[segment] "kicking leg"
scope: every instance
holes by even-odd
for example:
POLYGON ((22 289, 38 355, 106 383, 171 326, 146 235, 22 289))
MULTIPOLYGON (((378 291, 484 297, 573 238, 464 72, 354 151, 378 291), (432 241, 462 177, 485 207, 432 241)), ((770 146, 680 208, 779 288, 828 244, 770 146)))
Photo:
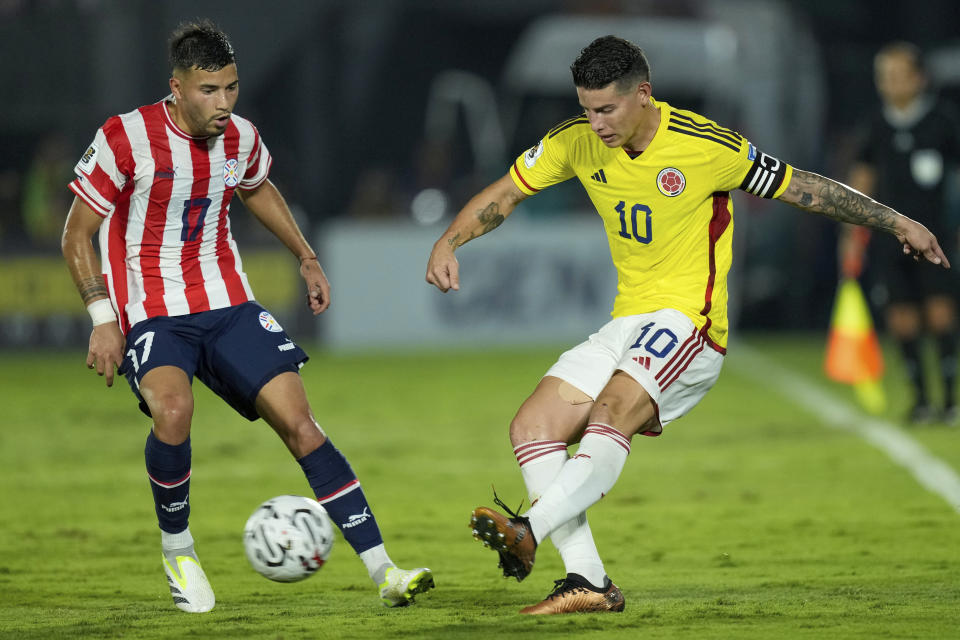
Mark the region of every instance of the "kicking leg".
POLYGON ((387 554, 378 525, 356 476, 347 460, 325 435, 313 417, 300 376, 293 372, 284 372, 270 380, 260 391, 256 399, 256 410, 278 434, 300 464, 315 495, 366 567, 371 578, 380 588, 382 600, 386 606, 401 606, 411 603, 414 595, 433 587, 433 579, 429 569, 423 568, 406 571, 398 569, 387 554))
POLYGON ((591 410, 586 428, 576 455, 565 464, 555 480, 526 514, 535 539, 540 539, 602 498, 613 487, 624 465, 630 449, 630 440, 636 432, 656 427, 656 412, 650 396, 636 380, 622 371, 617 371, 597 398, 591 410))
MULTIPOLYGON (((593 405, 593 398, 567 382, 553 376, 546 376, 519 410, 511 425, 511 440, 528 492, 531 505, 535 504, 543 492, 554 480, 568 460, 567 445, 579 440, 593 405)), ((560 554, 567 572, 581 575, 593 584, 603 584, 606 574, 591 533, 585 511, 557 526, 549 536, 560 554)))

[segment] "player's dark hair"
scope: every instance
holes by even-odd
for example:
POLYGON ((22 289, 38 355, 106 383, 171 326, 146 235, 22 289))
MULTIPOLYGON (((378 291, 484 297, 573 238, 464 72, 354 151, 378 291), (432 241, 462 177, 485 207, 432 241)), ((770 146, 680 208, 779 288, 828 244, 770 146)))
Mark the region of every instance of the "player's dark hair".
POLYGON ((181 23, 169 38, 169 63, 172 70, 178 69, 185 70, 196 68, 208 71, 218 71, 224 67, 235 62, 234 50, 226 34, 209 20, 202 19, 194 22, 181 23))
POLYGON ((639 83, 650 81, 650 71, 648 62, 642 49, 629 41, 612 35, 608 35, 596 39, 582 50, 570 68, 575 86, 580 88, 592 90, 601 89, 613 82, 617 83, 618 90, 624 90, 639 83))
POLYGON ((876 57, 878 58, 890 55, 902 55, 910 59, 913 64, 915 69, 921 74, 926 75, 926 71, 922 51, 918 46, 910 42, 904 41, 894 41, 885 45, 877 52, 876 57))

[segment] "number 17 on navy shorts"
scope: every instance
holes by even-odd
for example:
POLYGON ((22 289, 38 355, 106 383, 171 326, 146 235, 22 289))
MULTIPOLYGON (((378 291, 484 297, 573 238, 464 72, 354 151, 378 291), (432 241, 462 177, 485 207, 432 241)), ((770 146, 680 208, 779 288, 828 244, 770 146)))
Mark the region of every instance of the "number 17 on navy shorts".
POLYGON ((180 316, 165 316, 150 318, 134 325, 126 336, 126 352, 121 368, 139 401, 141 410, 149 416, 150 411, 140 392, 140 382, 149 371, 159 366, 174 366, 184 370, 192 384, 194 375, 248 420, 256 420, 259 416, 255 408, 255 400, 261 388, 278 374, 289 371, 296 372, 308 358, 305 352, 293 342, 269 312, 254 301, 230 307, 180 316))

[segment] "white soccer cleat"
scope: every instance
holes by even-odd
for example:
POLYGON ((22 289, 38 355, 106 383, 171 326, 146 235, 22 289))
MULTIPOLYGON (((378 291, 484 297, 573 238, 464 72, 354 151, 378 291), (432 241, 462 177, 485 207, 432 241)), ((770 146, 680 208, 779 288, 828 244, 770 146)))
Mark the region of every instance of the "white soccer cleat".
POLYGON ((402 607, 413 603, 415 595, 427 591, 435 586, 432 572, 427 568, 420 568, 409 570, 403 570, 396 567, 392 567, 387 570, 384 582, 380 584, 380 597, 385 607, 402 607))
POLYGON ((163 563, 172 597, 176 606, 183 611, 191 613, 201 613, 210 611, 215 606, 215 596, 211 586, 197 558, 193 555, 175 555, 176 568, 171 564, 166 555, 162 554, 163 563))

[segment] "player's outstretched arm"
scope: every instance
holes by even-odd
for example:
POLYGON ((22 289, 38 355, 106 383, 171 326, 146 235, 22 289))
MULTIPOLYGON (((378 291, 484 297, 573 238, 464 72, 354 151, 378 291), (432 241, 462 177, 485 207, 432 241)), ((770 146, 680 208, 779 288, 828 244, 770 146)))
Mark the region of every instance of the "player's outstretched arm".
POLYGON ((95 368, 98 375, 105 376, 106 386, 112 386, 115 370, 122 362, 125 341, 109 301, 109 296, 91 239, 100 227, 103 219, 97 214, 81 199, 75 198, 67 217, 62 237, 61 248, 69 270, 84 303, 91 312, 94 324, 91 334, 86 362, 88 368, 95 368))
POLYGON ((498 227, 514 209, 518 203, 527 197, 514 183, 511 176, 507 174, 495 182, 489 185, 468 201, 444 233, 435 244, 428 261, 426 281, 444 292, 450 289, 459 290, 459 265, 454 255, 454 251, 465 243, 498 227))
POLYGON ((805 210, 821 214, 839 221, 879 229, 894 234, 902 244, 904 253, 914 255, 917 259, 921 255, 930 262, 949 268, 949 262, 933 234, 923 225, 845 185, 820 175, 795 169, 788 187, 777 199, 805 210))
POLYGON ((238 190, 237 193, 247 209, 299 259, 301 275, 306 283, 307 293, 307 304, 315 316, 330 307, 330 284, 317 259, 316 252, 312 249, 302 233, 279 190, 267 179, 257 188, 250 190, 238 190))

